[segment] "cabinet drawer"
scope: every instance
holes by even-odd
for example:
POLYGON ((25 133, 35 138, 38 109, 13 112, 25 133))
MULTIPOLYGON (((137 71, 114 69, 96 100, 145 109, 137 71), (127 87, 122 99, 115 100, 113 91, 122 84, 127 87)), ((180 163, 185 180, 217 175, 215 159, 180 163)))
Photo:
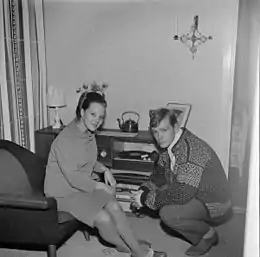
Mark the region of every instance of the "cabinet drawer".
POLYGON ((125 170, 131 170, 147 172, 152 172, 154 168, 154 163, 153 161, 135 160, 127 159, 123 159, 115 157, 114 159, 113 157, 113 167, 114 169, 125 170))

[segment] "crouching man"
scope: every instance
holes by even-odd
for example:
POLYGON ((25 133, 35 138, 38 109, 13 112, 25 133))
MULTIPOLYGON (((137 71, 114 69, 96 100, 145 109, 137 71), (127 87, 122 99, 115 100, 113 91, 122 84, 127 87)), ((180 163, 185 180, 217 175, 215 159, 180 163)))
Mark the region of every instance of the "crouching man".
POLYGON ((186 251, 186 255, 195 256, 203 255, 209 251, 211 247, 218 244, 218 235, 214 227, 223 223, 226 219, 231 210, 231 203, 227 179, 222 165, 217 155, 214 151, 208 144, 185 128, 179 128, 174 112, 166 108, 149 111, 150 119, 150 129, 153 136, 161 151, 157 162, 149 180, 140 186, 139 191, 132 195, 133 204, 137 209, 145 206, 157 212, 162 222, 171 229, 177 231, 193 245, 186 251))

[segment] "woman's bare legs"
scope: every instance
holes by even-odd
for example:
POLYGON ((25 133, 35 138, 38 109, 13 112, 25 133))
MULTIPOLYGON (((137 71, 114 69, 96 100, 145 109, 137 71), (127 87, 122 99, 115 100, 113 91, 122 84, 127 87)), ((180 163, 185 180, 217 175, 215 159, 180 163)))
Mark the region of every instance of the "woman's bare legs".
POLYGON ((116 200, 111 200, 104 208, 104 210, 100 211, 96 217, 94 224, 98 229, 101 236, 108 242, 115 245, 118 250, 125 252, 131 252, 132 256, 137 257, 145 257, 149 250, 142 249, 139 244, 131 229, 127 219, 124 213, 116 200))
POLYGON ((116 200, 112 200, 105 206, 105 210, 110 214, 113 220, 117 230, 120 236, 129 248, 132 254, 132 256, 141 257, 146 256, 148 252, 148 249, 145 250, 141 248, 130 226, 125 214, 116 200))
POLYGON ((130 253, 130 250, 124 242, 119 235, 114 223, 109 213, 105 210, 101 210, 96 217, 95 221, 94 222, 94 226, 98 229, 100 236, 108 242, 116 246, 116 249, 120 252, 130 253))

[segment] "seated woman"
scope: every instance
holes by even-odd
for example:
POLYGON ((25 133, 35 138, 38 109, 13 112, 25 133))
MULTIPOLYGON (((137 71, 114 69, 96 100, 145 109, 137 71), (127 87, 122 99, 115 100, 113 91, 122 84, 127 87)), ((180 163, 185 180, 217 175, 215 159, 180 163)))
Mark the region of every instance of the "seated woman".
POLYGON ((157 164, 151 176, 149 181, 143 184, 138 192, 132 195, 133 204, 137 209, 146 206, 158 213, 163 223, 172 229, 178 232, 193 245, 186 252, 187 255, 196 256, 203 255, 208 252, 210 248, 218 243, 218 236, 216 231, 212 225, 219 225, 223 223, 229 215, 231 208, 231 202, 227 178, 221 163, 215 151, 204 141, 185 128, 179 128, 176 118, 173 111, 165 108, 161 108, 156 110, 150 111, 150 126, 151 132, 156 142, 161 150, 157 164))
POLYGON ((130 253, 134 257, 165 257, 166 253, 153 251, 151 248, 144 248, 136 238, 131 230, 126 217, 115 198, 115 190, 116 182, 111 173, 110 170, 97 161, 97 147, 95 137, 95 131, 100 127, 104 120, 107 103, 104 96, 101 92, 85 92, 80 97, 76 111, 76 118, 72 121, 61 131, 52 144, 49 156, 46 173, 45 184, 45 191, 46 195, 54 197, 57 201, 58 209, 64 211, 71 213, 76 219, 89 226, 97 228, 101 237, 111 244, 115 245, 118 251, 130 253), (98 182, 96 172, 103 172, 106 183, 98 182))

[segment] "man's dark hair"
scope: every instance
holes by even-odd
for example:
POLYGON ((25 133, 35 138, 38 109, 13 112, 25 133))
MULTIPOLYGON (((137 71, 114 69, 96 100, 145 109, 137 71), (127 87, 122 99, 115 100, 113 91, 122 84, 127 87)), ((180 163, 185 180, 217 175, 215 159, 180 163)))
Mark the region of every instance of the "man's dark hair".
POLYGON ((150 121, 150 129, 154 128, 159 126, 160 122, 166 117, 168 116, 169 118, 170 123, 173 128, 176 125, 177 121, 176 114, 175 116, 174 110, 173 110, 166 108, 158 108, 160 109, 151 110, 149 111, 150 121))

